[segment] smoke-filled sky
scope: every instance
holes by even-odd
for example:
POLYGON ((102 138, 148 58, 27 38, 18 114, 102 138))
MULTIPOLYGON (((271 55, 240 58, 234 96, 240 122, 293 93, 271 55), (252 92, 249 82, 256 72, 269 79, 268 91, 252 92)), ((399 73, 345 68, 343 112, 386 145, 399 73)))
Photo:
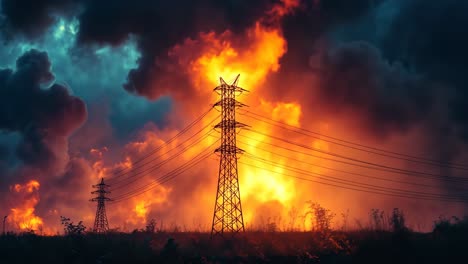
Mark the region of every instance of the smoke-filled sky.
MULTIPOLYGON (((240 73, 239 85, 251 92, 237 98, 249 106, 247 111, 293 126, 385 150, 427 158, 441 166, 431 166, 362 152, 288 131, 245 115, 239 114, 239 120, 250 125, 253 129, 239 132, 239 145, 248 153, 239 160, 240 187, 246 225, 252 228, 273 220, 285 228, 309 228, 309 220, 301 218, 307 211, 307 201, 315 201, 337 213, 335 227, 343 226, 341 212, 349 212, 349 225, 367 225, 371 207, 388 211, 398 206, 407 213, 409 223, 415 229, 427 230, 439 215, 465 215, 466 202, 424 200, 375 194, 299 180, 300 170, 361 183, 464 199, 468 184, 445 180, 463 177, 468 169, 440 164, 466 164, 468 133, 468 90, 465 79, 468 74, 468 2, 453 0, 259 0, 200 1, 98 0, 1 0, 0 13, 0 213, 8 216, 9 230, 40 229, 49 234, 61 231, 59 217, 63 215, 92 227, 96 204, 90 202, 92 187, 103 176, 111 182, 111 198, 148 185, 157 178, 186 162, 215 142, 219 134, 215 131, 162 167, 151 171, 142 168, 138 175, 124 174, 112 184, 112 172, 134 168, 141 157, 166 142, 208 109, 218 99, 213 90, 221 76, 230 82, 240 73), (291 146, 296 151, 290 152, 277 145, 288 146, 267 135, 289 140, 323 151, 433 176, 431 179, 356 167, 308 155, 307 150, 291 146), (382 178, 387 181, 360 177, 357 173, 382 178), (297 168, 293 172, 273 164, 297 168), (339 170, 355 174, 339 174, 339 170)), ((218 172, 218 157, 214 155, 174 179, 141 194, 107 206, 110 227, 128 231, 143 227, 148 219, 154 218, 163 226, 206 230, 210 229, 218 172)), ((184 137, 164 146, 166 151, 179 145, 190 146, 189 136, 209 124, 218 114, 214 109, 184 137)), ((169 160, 175 151, 161 154, 153 163, 169 160)))

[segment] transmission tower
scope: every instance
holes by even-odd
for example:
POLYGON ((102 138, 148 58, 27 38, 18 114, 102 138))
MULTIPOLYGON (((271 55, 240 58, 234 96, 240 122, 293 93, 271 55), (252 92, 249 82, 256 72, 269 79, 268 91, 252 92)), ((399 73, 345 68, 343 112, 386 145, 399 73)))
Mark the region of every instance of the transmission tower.
POLYGON ((111 186, 105 184, 103 178, 102 178, 100 183, 92 186, 94 188, 98 190, 92 192, 92 194, 97 194, 97 197, 92 198, 90 201, 97 202, 97 208, 96 212, 94 225, 93 230, 93 232, 100 233, 104 233, 108 231, 109 227, 107 218, 106 214, 105 203, 106 201, 110 201, 112 200, 105 195, 111 193, 105 189, 111 186))
POLYGON ((219 174, 218 181, 211 235, 222 235, 226 233, 233 234, 244 231, 244 227, 239 186, 237 161, 238 155, 244 152, 236 146, 236 128, 245 127, 246 125, 236 121, 235 116, 235 111, 237 107, 246 106, 235 99, 235 95, 247 91, 237 86, 239 74, 231 85, 228 84, 220 77, 220 85, 213 89, 220 95, 221 99, 214 106, 221 107, 221 122, 214 127, 221 129, 221 146, 214 151, 220 154, 219 174))

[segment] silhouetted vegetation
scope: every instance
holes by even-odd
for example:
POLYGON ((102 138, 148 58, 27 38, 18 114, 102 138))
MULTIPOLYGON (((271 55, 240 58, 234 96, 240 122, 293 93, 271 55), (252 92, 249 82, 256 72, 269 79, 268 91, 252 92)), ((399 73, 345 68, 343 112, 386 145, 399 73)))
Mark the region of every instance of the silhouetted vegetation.
POLYGON ((156 229, 156 223, 157 223, 155 219, 150 219, 152 220, 149 220, 146 226, 146 232, 150 233, 154 233, 156 229))
POLYGON ((311 225, 313 229, 313 231, 326 232, 331 230, 331 228, 332 222, 335 216, 335 214, 330 211, 330 210, 323 207, 319 204, 315 202, 310 201, 308 202, 309 208, 305 216, 312 215, 312 221, 311 225))
POLYGON ((156 228, 156 220, 149 220, 145 228, 129 233, 115 231, 102 235, 84 232, 83 223, 74 224, 67 218, 61 217, 67 236, 41 236, 32 233, 10 234, 0 237, 0 263, 408 263, 464 263, 459 261, 468 258, 468 218, 442 217, 435 221, 432 232, 426 233, 418 233, 411 230, 406 226, 405 215, 401 210, 395 209, 389 213, 376 209, 371 210, 369 214, 370 220, 368 227, 353 231, 331 230, 331 223, 335 215, 319 205, 310 203, 310 211, 313 231, 302 232, 296 231, 281 231, 274 227, 271 220, 265 222, 266 227, 259 231, 251 231, 232 237, 228 235, 226 240, 216 237, 210 240, 210 234, 201 232, 168 232, 156 228))
POLYGON ((63 216, 60 216, 60 219, 61 223, 64 227, 64 231, 66 235, 81 235, 85 232, 86 228, 83 224, 82 221, 78 222, 78 224, 74 224, 70 219, 63 216))

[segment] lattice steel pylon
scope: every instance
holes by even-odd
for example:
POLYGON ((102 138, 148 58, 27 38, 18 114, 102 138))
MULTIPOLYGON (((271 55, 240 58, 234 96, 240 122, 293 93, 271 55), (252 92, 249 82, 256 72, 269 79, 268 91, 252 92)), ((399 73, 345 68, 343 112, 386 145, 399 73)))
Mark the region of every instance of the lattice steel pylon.
POLYGON ((214 151, 220 153, 219 173, 217 191, 212 225, 211 236, 218 235, 222 236, 226 233, 234 234, 245 231, 244 226, 239 185, 237 161, 238 155, 244 152, 236 146, 236 138, 237 128, 246 127, 246 125, 236 121, 235 116, 236 108, 246 106, 235 99, 236 95, 246 91, 238 86, 239 74, 230 86, 220 77, 220 85, 213 89, 220 94, 221 99, 214 106, 221 107, 221 122, 214 127, 221 129, 221 146, 214 151))
POLYGON ((102 178, 100 183, 91 187, 98 189, 97 190, 90 193, 95 194, 98 196, 93 198, 89 201, 97 202, 97 208, 96 212, 94 225, 93 230, 93 232, 98 233, 104 233, 108 231, 109 230, 109 226, 106 213, 105 204, 106 201, 110 201, 112 200, 105 195, 111 193, 105 189, 111 186, 105 184, 103 178, 102 178))

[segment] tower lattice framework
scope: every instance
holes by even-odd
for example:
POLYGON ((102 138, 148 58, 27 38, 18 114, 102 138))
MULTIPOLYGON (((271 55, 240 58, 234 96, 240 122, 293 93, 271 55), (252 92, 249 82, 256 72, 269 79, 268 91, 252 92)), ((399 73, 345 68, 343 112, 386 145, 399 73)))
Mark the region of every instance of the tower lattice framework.
POLYGON ((220 154, 219 175, 212 227, 211 236, 219 234, 222 235, 226 233, 234 234, 240 232, 244 232, 244 226, 239 185, 237 160, 239 155, 244 151, 236 146, 236 138, 237 128, 245 127, 246 125, 236 121, 236 108, 246 106, 235 99, 236 95, 246 91, 238 86, 239 74, 233 83, 229 85, 220 77, 220 85, 213 89, 220 95, 221 99, 214 106, 221 107, 221 122, 214 127, 221 130, 221 146, 214 151, 220 154))
POLYGON ((92 186, 94 188, 98 190, 92 192, 92 194, 96 194, 98 195, 90 200, 90 201, 97 202, 97 208, 96 212, 94 225, 93 230, 93 232, 100 233, 104 233, 108 231, 109 230, 109 226, 106 213, 105 204, 106 201, 110 201, 112 200, 105 195, 111 193, 106 189, 111 186, 105 184, 103 178, 102 178, 100 183, 92 186))

